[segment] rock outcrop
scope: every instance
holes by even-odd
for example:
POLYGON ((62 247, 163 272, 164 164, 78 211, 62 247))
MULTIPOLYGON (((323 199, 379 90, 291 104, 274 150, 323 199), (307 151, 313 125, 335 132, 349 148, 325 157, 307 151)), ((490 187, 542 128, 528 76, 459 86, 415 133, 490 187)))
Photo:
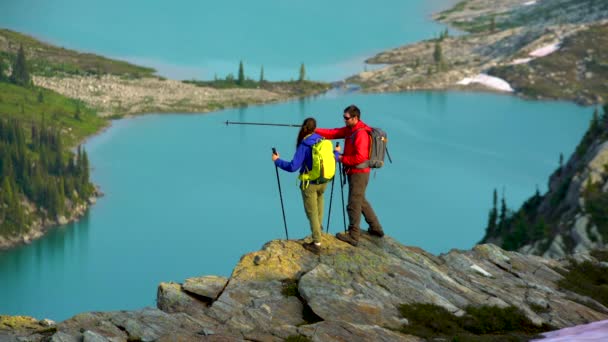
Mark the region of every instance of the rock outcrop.
POLYGON ((520 209, 512 214, 502 226, 486 232, 482 242, 495 244, 508 249, 514 249, 524 253, 540 255, 544 257, 559 258, 572 254, 584 254, 594 250, 608 247, 608 164, 608 106, 604 106, 603 115, 596 111, 590 127, 583 137, 576 150, 565 164, 558 168, 549 178, 548 191, 543 195, 537 194, 528 199, 520 209))
POLYGON ((382 68, 361 73, 350 78, 350 82, 360 84, 367 92, 391 92, 408 90, 447 89, 474 89, 497 90, 486 85, 463 85, 462 80, 481 74, 487 74, 505 79, 518 94, 533 98, 554 98, 571 100, 584 104, 603 103, 608 95, 604 80, 608 74, 605 67, 606 59, 605 51, 596 47, 605 45, 605 37, 608 30, 608 3, 590 0, 554 0, 538 1, 516 0, 464 0, 452 8, 434 15, 434 19, 468 32, 468 34, 451 36, 443 34, 439 37, 401 47, 381 53, 367 60, 371 64, 385 64, 382 68), (540 56, 537 51, 555 44, 559 47, 550 57, 540 56))
POLYGON ((305 251, 301 241, 274 240, 268 243, 260 250, 243 256, 229 279, 210 277, 193 278, 183 283, 161 283, 158 288, 157 307, 133 311, 83 313, 49 328, 30 322, 26 325, 14 325, 9 329, 0 326, 0 337, 12 342, 24 336, 30 341, 123 341, 130 340, 153 341, 234 341, 238 340, 277 341, 293 336, 305 337, 313 341, 420 341, 418 337, 402 334, 397 330, 409 321, 399 313, 398 305, 412 303, 430 303, 444 308, 456 315, 462 315, 467 306, 493 305, 501 307, 516 306, 535 324, 547 323, 555 327, 565 327, 608 319, 608 308, 592 299, 560 288, 558 282, 566 270, 563 262, 503 250, 491 244, 479 245, 468 251, 453 250, 437 257, 415 247, 405 247, 388 236, 381 239, 364 234, 358 247, 353 247, 328 235, 323 235, 321 256, 305 251))

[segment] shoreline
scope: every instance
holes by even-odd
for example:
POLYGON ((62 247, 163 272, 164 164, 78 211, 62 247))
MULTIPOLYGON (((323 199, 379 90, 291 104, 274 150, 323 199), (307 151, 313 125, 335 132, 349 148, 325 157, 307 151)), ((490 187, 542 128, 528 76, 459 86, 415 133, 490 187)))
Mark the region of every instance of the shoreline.
POLYGON ((592 65, 586 70, 585 66, 588 61, 596 61, 601 64, 606 56, 593 47, 605 45, 602 36, 608 35, 608 11, 604 9, 594 16, 576 8, 566 22, 556 23, 546 18, 530 18, 523 22, 517 22, 522 14, 537 13, 548 10, 545 3, 526 4, 518 0, 501 1, 495 0, 468 0, 459 2, 451 8, 432 14, 431 19, 461 33, 449 34, 447 29, 438 36, 381 52, 365 60, 369 65, 386 65, 380 69, 362 72, 349 77, 347 81, 359 84, 366 93, 396 92, 418 90, 469 90, 475 92, 483 89, 478 86, 458 85, 459 81, 485 74, 502 79, 513 89, 512 94, 519 97, 545 100, 550 99, 564 100, 587 106, 605 103, 608 94, 600 82, 607 76, 592 65), (497 25, 502 24, 500 28, 492 29, 488 19, 499 16, 497 25))
POLYGON ((33 221, 27 234, 16 237, 0 237, 0 252, 5 252, 17 248, 21 246, 28 245, 35 241, 44 237, 51 231, 61 226, 76 222, 82 218, 103 194, 100 190, 98 186, 94 185, 96 190, 92 196, 85 200, 85 202, 75 206, 70 212, 69 218, 64 215, 58 217, 57 220, 52 220, 48 219, 42 220, 39 218, 33 221))
MULTIPOLYGON (((36 85, 50 89, 68 97, 79 99, 98 110, 101 116, 109 119, 108 124, 95 133, 84 138, 79 144, 83 144, 93 137, 102 134, 111 127, 111 120, 134 117, 154 113, 162 114, 171 113, 178 113, 198 115, 246 106, 276 103, 323 94, 336 86, 341 88, 348 84, 355 84, 359 86, 356 92, 371 93, 392 93, 416 91, 458 91, 513 95, 529 100, 541 100, 572 101, 572 99, 537 96, 528 96, 517 91, 507 92, 492 88, 481 83, 457 84, 463 80, 480 76, 489 65, 497 65, 497 61, 490 59, 473 65, 465 63, 463 67, 442 71, 429 75, 424 75, 424 66, 431 67, 427 60, 420 63, 419 58, 415 59, 416 64, 423 64, 422 73, 419 66, 411 68, 412 59, 410 55, 431 54, 433 39, 410 44, 380 53, 367 59, 366 64, 385 64, 383 68, 363 72, 333 83, 324 89, 306 94, 297 94, 279 91, 273 92, 265 89, 239 88, 220 89, 198 86, 177 80, 164 79, 156 77, 147 77, 132 79, 110 75, 97 76, 33 77, 36 85), (405 74, 397 74, 387 78, 385 74, 393 69, 403 68, 406 64, 405 74), (379 76, 384 80, 374 85, 374 79, 379 76)), ((444 37, 442 44, 449 46, 445 51, 446 59, 450 59, 451 46, 456 48, 462 40, 475 40, 473 46, 477 47, 493 43, 497 40, 506 38, 513 33, 517 34, 520 30, 514 29, 488 34, 467 33, 453 37, 444 37)), ((61 224, 54 222, 37 228, 35 234, 28 234, 22 239, 10 239, 11 243, 3 243, 0 239, 0 249, 7 250, 27 242, 31 235, 35 238, 39 238, 52 228, 61 224)), ((453 1, 439 7, 440 11, 429 15, 430 20, 443 23, 454 29, 453 23, 440 18, 440 14, 449 12, 458 2, 453 1)), ((539 43, 548 39, 540 37, 533 46, 528 45, 529 55, 547 46, 539 43)), ((81 217, 84 213, 72 215, 69 222, 74 222, 81 217)), ((96 184, 97 194, 102 193, 96 184)), ((579 105, 585 104, 578 101, 573 101, 579 105)), ((551 41, 555 41, 555 37, 549 37, 551 41)), ((91 207, 91 203, 84 212, 91 207)))

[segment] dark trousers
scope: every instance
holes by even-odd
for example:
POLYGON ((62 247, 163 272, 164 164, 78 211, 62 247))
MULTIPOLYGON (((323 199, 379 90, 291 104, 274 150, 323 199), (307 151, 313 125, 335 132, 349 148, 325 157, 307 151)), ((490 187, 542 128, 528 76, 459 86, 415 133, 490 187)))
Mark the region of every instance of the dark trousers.
POLYGON ((371 230, 378 231, 382 231, 382 228, 376 215, 371 205, 365 198, 365 192, 369 181, 370 173, 356 173, 347 175, 349 189, 347 211, 349 219, 349 224, 348 231, 353 238, 358 239, 360 235, 360 227, 361 215, 362 213, 371 230))

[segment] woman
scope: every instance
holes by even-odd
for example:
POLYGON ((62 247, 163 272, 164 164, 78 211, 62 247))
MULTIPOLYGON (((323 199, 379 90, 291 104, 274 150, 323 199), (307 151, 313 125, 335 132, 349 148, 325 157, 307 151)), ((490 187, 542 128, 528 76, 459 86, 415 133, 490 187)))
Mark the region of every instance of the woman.
MULTIPOLYGON (((320 254, 321 244, 321 235, 322 229, 324 192, 327 186, 326 182, 322 183, 315 181, 307 181, 300 184, 301 191, 303 199, 305 212, 309 221, 312 234, 313 242, 303 244, 304 248, 316 254, 320 254)), ((289 172, 294 172, 299 169, 301 175, 312 169, 312 146, 323 138, 314 132, 316 128, 316 119, 307 117, 304 121, 298 134, 296 144, 296 151, 291 162, 280 159, 279 153, 272 155, 272 159, 277 167, 289 172)))

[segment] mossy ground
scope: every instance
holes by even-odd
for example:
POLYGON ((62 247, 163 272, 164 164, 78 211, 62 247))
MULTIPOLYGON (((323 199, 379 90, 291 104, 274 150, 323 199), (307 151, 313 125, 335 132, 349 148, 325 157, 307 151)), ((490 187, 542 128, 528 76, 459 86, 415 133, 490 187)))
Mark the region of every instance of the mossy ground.
MULTIPOLYGON (((571 260, 567 273, 561 272, 564 277, 557 283, 560 287, 594 299, 608 308, 608 273, 606 268, 596 263, 588 261, 580 263, 571 260)), ((595 255, 605 258, 608 251, 597 251, 595 255)))

